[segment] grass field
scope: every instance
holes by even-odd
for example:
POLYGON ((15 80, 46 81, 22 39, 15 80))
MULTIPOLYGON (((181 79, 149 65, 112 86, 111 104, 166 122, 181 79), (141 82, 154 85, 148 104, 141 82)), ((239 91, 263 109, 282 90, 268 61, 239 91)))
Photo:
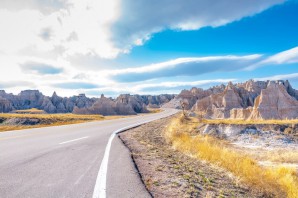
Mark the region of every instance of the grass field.
MULTIPOLYGON (((223 168, 230 172, 239 179, 239 181, 248 185, 252 188, 263 192, 267 196, 281 197, 298 198, 298 179, 296 170, 292 168, 283 167, 267 168, 260 165, 257 160, 248 155, 238 152, 231 147, 228 146, 227 142, 218 139, 210 136, 197 135, 191 135, 193 130, 195 130, 199 120, 192 118, 186 118, 182 116, 172 120, 171 124, 167 127, 165 135, 167 141, 171 143, 174 149, 193 157, 199 160, 203 160, 223 168)), ((219 124, 220 123, 231 124, 231 122, 222 120, 219 121, 215 120, 204 120, 205 123, 219 124)), ((252 124, 248 120, 246 124, 252 124)), ((242 122, 236 124, 244 124, 243 120, 242 122)), ((264 124, 263 120, 261 124, 264 124)), ((275 120, 274 123, 278 123, 275 120)), ((267 123, 273 123, 271 122, 266 122, 267 123)))
POLYGON ((34 108, 30 109, 20 110, 15 110, 14 113, 21 114, 45 114, 46 112, 45 111, 34 108))
POLYGON ((12 114, 0 114, 0 132, 6 131, 26 129, 33 128, 38 128, 42 127, 55 126, 73 124, 81 123, 86 122, 96 121, 121 118, 125 116, 111 116, 91 115, 87 115, 65 114, 21 114, 16 113, 12 114), (35 124, 26 124, 26 122, 32 122, 35 124), (7 121, 12 121, 10 122, 6 123, 4 122, 7 121))
MULTIPOLYGON (((110 116, 94 115, 90 115, 66 114, 46 114, 44 111, 33 108, 34 109, 21 110, 17 110, 13 113, 4 113, 0 114, 0 132, 16 130, 20 130, 24 129, 35 128, 64 125, 95 121, 114 119, 126 117, 129 116, 110 116)), ((148 109, 150 113, 158 113, 162 111, 161 109, 148 109)))

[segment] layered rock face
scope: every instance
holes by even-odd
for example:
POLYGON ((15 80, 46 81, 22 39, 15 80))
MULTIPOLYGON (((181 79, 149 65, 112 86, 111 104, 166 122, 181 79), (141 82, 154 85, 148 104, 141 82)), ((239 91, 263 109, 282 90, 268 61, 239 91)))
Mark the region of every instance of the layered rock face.
POLYGON ((269 83, 266 89, 262 90, 260 95, 256 98, 254 106, 250 118, 255 119, 253 118, 270 119, 288 119, 297 118, 298 116, 298 103, 297 99, 293 97, 287 92, 287 88, 283 83, 279 82, 269 82, 269 83))
POLYGON ((298 91, 292 88, 288 81, 255 81, 251 80, 243 83, 234 84, 230 83, 226 86, 222 85, 214 88, 214 87, 207 90, 202 90, 198 89, 191 97, 191 91, 182 91, 182 98, 180 93, 174 100, 177 100, 180 96, 183 100, 187 100, 191 107, 191 110, 207 118, 218 119, 228 118, 237 119, 293 119, 298 118, 298 91), (191 106, 196 97, 197 99, 193 106, 191 106), (185 98, 185 93, 189 94, 185 98))
POLYGON ((222 118, 230 117, 230 110, 234 108, 240 108, 243 106, 242 101, 239 94, 233 85, 230 83, 224 90, 222 93, 214 94, 212 94, 209 96, 197 101, 195 106, 194 109, 202 113, 207 117, 211 117, 222 118))

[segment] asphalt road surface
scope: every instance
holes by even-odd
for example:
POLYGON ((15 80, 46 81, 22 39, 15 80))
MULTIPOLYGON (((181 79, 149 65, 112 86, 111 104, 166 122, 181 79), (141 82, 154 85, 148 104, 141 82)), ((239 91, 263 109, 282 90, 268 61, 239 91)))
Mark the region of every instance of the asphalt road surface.
MULTIPOLYGON (((0 133, 0 198, 44 198, 48 197, 59 198, 67 197, 76 198, 90 198, 94 196, 94 188, 99 176, 99 171, 108 141, 113 132, 121 128, 152 120, 169 116, 177 112, 177 110, 171 109, 167 109, 160 113, 143 115, 139 116, 119 119, 78 124, 25 130, 0 133)), ((108 160, 108 167, 106 175, 106 197, 117 198, 150 197, 142 183, 131 160, 129 151, 127 149, 118 138, 114 138, 112 142, 108 160)))

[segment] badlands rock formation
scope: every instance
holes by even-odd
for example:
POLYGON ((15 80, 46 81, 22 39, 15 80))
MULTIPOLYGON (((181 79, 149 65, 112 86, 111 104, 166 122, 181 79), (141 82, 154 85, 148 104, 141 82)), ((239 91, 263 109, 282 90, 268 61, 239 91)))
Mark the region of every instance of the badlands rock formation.
POLYGON ((74 113, 81 114, 91 114, 112 115, 133 115, 137 113, 147 113, 148 111, 145 103, 137 97, 128 94, 124 94, 119 96, 116 100, 112 100, 111 98, 106 98, 103 94, 100 99, 95 102, 91 107, 87 108, 76 108, 74 109, 74 113))
POLYGON ((241 119, 291 119, 298 118, 298 91, 292 88, 288 81, 255 81, 251 80, 243 83, 223 85, 211 88, 207 90, 195 89, 194 88, 189 91, 182 91, 172 102, 176 100, 186 100, 188 103, 192 111, 207 118, 216 118, 220 119, 224 118, 241 119))
POLYGON ((181 106, 181 102, 184 102, 186 105, 186 109, 191 109, 197 101, 202 99, 212 94, 216 94, 221 92, 224 91, 225 87, 224 85, 219 85, 221 86, 216 86, 206 90, 204 90, 200 88, 195 88, 195 87, 190 90, 182 90, 180 94, 178 95, 168 103, 164 104, 163 107, 168 108, 180 108, 181 106))
POLYGON ((135 95, 123 94, 115 99, 107 98, 103 95, 99 98, 89 98, 82 94, 71 97, 60 97, 54 92, 51 97, 45 96, 37 90, 26 90, 17 95, 9 94, 0 89, 0 112, 10 112, 14 110, 37 108, 45 111, 49 113, 69 113, 71 112, 81 114, 124 115, 130 115, 148 112, 147 107, 166 107, 181 108, 181 103, 185 104, 185 108, 194 111, 197 115, 209 118, 216 118, 220 119, 224 118, 241 119, 291 119, 298 118, 298 91, 292 88, 288 81, 255 81, 251 80, 244 83, 232 84, 216 86, 205 90, 198 88, 193 88, 190 90, 183 90, 178 96, 166 94, 157 96, 143 95, 135 95))
POLYGON ((287 87, 282 83, 269 82, 269 83, 266 89, 262 90, 260 95, 256 98, 254 106, 250 118, 254 119, 255 118, 269 119, 273 118, 284 119, 290 118, 288 119, 297 118, 298 116, 298 103, 297 99, 290 95, 287 91, 287 87))
POLYGON ((88 98, 83 94, 78 96, 74 96, 69 98, 64 98, 60 97, 54 92, 51 97, 45 96, 37 90, 26 90, 17 95, 9 94, 2 90, 0 93, 0 112, 5 112, 3 113, 9 112, 15 110, 25 109, 36 108, 46 111, 48 113, 68 113, 73 111, 74 107, 89 107, 97 100, 93 98, 92 99, 88 98))
POLYGON ((131 95, 127 94, 121 95, 116 99, 107 98, 103 96, 103 94, 101 98, 89 98, 82 94, 77 96, 67 97, 59 97, 55 91, 51 97, 45 96, 37 90, 26 90, 17 95, 7 94, 4 90, 0 90, 0 113, 5 113, 10 112, 14 110, 37 108, 43 110, 48 113, 71 113, 90 114, 90 113, 106 115, 130 115, 138 113, 144 113, 148 112, 147 106, 152 107, 158 107, 163 104, 170 101, 175 95, 166 95, 153 96, 147 95, 143 96, 139 95, 131 95))
POLYGON ((162 106, 162 105, 167 103, 171 101, 177 95, 173 94, 162 94, 160 95, 154 95, 156 96, 148 95, 135 95, 135 97, 139 100, 143 101, 148 107, 153 108, 157 108, 162 106))
POLYGON ((1 97, 0 95, 0 112, 8 112, 13 110, 13 108, 9 100, 6 99, 1 97))

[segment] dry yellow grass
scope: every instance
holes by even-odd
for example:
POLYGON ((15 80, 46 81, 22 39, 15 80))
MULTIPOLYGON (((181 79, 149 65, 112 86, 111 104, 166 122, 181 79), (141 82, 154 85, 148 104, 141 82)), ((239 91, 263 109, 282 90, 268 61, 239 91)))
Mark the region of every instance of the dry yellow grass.
POLYGON ((253 149, 249 149, 244 151, 251 156, 259 161, 267 161, 277 163, 287 163, 298 164, 298 152, 297 150, 285 149, 267 150, 257 149, 258 150, 253 149))
POLYGON ((197 123, 194 119, 185 119, 182 117, 174 119, 170 125, 167 128, 165 135, 166 139, 172 144, 174 149, 199 159, 205 160, 209 162, 217 165, 231 172, 243 182, 249 185, 255 189, 261 190, 263 192, 267 195, 273 195, 277 197, 285 197, 285 195, 290 198, 298 198, 298 179, 296 171, 294 169, 282 167, 278 168, 266 168, 261 166, 253 159, 247 155, 244 155, 233 150, 225 146, 225 143, 215 138, 208 136, 197 135, 193 136, 190 135, 197 123))
POLYGON ((147 108, 149 111, 149 113, 159 113, 163 111, 162 109, 158 108, 147 108))
POLYGON ((15 113, 24 114, 44 114, 45 112, 45 111, 37 109, 38 108, 31 108, 33 109, 18 110, 15 111, 15 113))
POLYGON ((4 124, 0 124, 0 132, 6 131, 17 130, 33 128, 38 128, 42 127, 55 126, 63 125, 74 124, 93 121, 106 120, 111 119, 115 119, 123 117, 124 116, 105 116, 105 117, 101 115, 87 115, 65 114, 0 114, 0 122, 2 119, 2 121, 10 119, 35 119, 39 120, 39 124, 33 125, 24 125, 4 124))
POLYGON ((101 120, 105 117, 104 116, 98 115, 85 115, 67 114, 8 114, 4 113, 6 114, 0 114, 0 119, 22 118, 35 119, 39 119, 42 121, 51 121, 60 122, 69 121, 84 120, 88 121, 95 120, 101 120))

